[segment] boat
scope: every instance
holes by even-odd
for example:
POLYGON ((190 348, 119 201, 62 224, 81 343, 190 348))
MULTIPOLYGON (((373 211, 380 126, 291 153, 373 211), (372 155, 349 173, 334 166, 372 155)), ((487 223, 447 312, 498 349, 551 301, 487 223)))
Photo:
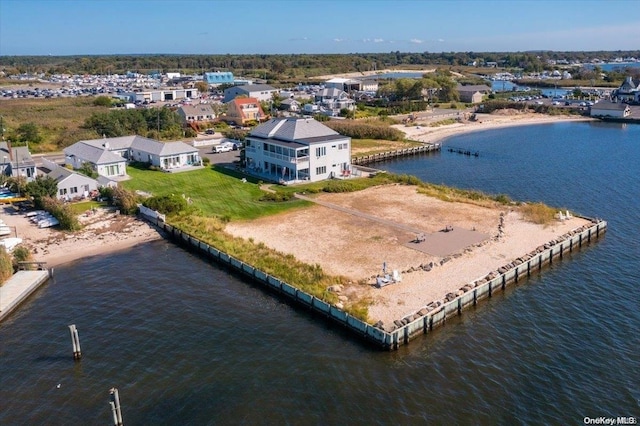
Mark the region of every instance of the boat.
POLYGON ((46 217, 37 222, 39 228, 46 228, 54 226, 59 225, 59 220, 54 217, 50 215, 49 217, 46 217))
POLYGON ((7 226, 0 226, 0 236, 4 236, 12 234, 12 232, 13 232, 11 228, 7 226))
POLYGON ((21 244, 23 240, 21 238, 13 237, 9 237, 11 238, 6 238, 2 240, 0 240, 0 246, 3 246, 9 252, 11 252, 17 245, 21 244))

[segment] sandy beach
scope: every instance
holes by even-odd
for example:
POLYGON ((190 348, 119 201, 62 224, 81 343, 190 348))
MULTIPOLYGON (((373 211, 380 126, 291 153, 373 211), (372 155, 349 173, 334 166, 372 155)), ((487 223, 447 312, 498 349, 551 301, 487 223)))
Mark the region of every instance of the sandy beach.
MULTIPOLYGON (((451 203, 419 194, 414 187, 391 185, 348 194, 320 194, 318 200, 351 211, 349 213, 321 205, 246 222, 230 222, 226 229, 231 234, 255 240, 311 264, 320 264, 328 273, 347 277, 351 282, 340 294, 341 304, 366 299, 372 301, 369 319, 387 324, 417 311, 432 301, 436 300, 566 232, 584 225, 589 222, 578 217, 544 226, 526 221, 517 209, 504 206, 490 208, 464 203, 451 203), (382 263, 402 274, 402 282, 381 288, 375 288, 376 275, 382 274, 382 263), (420 233, 424 233, 432 244, 418 245, 410 243, 420 233), (441 231, 446 226, 452 226, 455 231, 445 235, 441 231), (500 221, 504 221, 504 233, 498 238, 500 221)), ((134 217, 118 215, 113 209, 99 209, 96 213, 87 212, 79 217, 85 228, 78 233, 68 233, 52 229, 40 229, 12 207, 6 205, 0 217, 7 225, 13 226, 25 245, 30 248, 36 261, 45 261, 48 267, 53 267, 86 257, 102 255, 163 238, 161 234, 147 223, 134 217)), ((427 142, 436 142, 456 134, 511 126, 549 123, 571 120, 576 118, 543 116, 536 114, 482 116, 476 121, 433 127, 420 122, 415 125, 396 125, 412 139, 427 142)))
POLYGON ((70 233, 50 228, 40 229, 23 214, 18 212, 8 205, 1 210, 0 218, 10 227, 15 227, 15 233, 18 237, 23 239, 23 244, 31 250, 35 261, 45 262, 48 268, 57 266, 87 257, 102 255, 134 247, 147 242, 161 239, 162 235, 154 228, 145 222, 134 217, 116 214, 115 209, 108 208, 97 209, 95 213, 80 215, 79 220, 84 226, 83 230, 76 233, 70 233))

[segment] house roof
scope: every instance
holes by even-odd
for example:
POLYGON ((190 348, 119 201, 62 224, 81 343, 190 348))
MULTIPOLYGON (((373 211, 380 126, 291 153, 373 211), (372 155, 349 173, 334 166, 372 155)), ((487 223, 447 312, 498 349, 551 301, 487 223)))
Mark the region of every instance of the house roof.
POLYGON ((486 85, 458 85, 457 89, 458 89, 459 92, 469 92, 474 93, 476 92, 487 93, 491 91, 491 88, 486 85))
POLYGON ((210 104, 198 104, 196 105, 183 105, 178 109, 183 111, 185 116, 196 115, 214 115, 214 112, 210 104))
POLYGON ((591 111, 596 110, 614 110, 612 111, 620 110, 624 110, 630 107, 626 104, 620 103, 616 103, 604 101, 600 101, 602 102, 599 102, 595 105, 591 107, 591 111))
POLYGON ((310 141, 316 142, 320 140, 325 140, 330 137, 338 136, 340 139, 345 137, 312 118, 300 118, 290 117, 284 118, 272 119, 256 127, 250 132, 250 136, 261 138, 268 138, 291 142, 310 141))
POLYGON ((320 97, 327 98, 325 97, 335 98, 346 97, 347 93, 344 91, 340 89, 334 87, 332 88, 326 88, 322 90, 316 94, 316 97, 320 97))
POLYGON ((27 146, 18 146, 16 147, 12 146, 9 149, 9 143, 5 141, 0 141, 0 157, 6 157, 6 161, 4 158, 0 158, 6 162, 17 165, 18 167, 23 166, 31 166, 36 165, 27 146))
POLYGON ((625 92, 627 93, 632 91, 636 89, 636 86, 631 76, 628 76, 620 87, 619 90, 621 92, 625 92))
POLYGON ((96 181, 89 177, 76 172, 70 170, 64 167, 56 167, 52 170, 46 175, 56 180, 57 183, 60 183, 72 176, 79 178, 86 181, 96 181))
POLYGON ((236 88, 240 89, 247 92, 266 91, 273 91, 278 90, 272 86, 265 84, 252 84, 248 85, 236 86, 236 88))
POLYGON ((174 155, 188 153, 197 152, 197 149, 183 142, 162 142, 136 135, 129 136, 81 141, 69 147, 64 150, 65 155, 73 155, 96 164, 105 164, 126 161, 121 156, 110 151, 126 150, 130 148, 161 156, 174 155))
POLYGON ((126 160, 121 156, 110 151, 104 147, 97 147, 87 143, 92 141, 80 141, 64 149, 65 156, 74 156, 97 165, 104 164, 109 164, 125 162, 126 160))

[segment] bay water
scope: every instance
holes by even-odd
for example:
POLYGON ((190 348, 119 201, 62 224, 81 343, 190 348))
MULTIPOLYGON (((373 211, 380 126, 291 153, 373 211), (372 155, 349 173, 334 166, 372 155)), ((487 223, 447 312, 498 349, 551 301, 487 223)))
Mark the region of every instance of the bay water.
POLYGON ((439 154, 393 160, 375 165, 385 170, 415 175, 426 181, 479 190, 523 201, 539 201, 609 221, 605 237, 450 321, 445 326, 395 352, 380 352, 362 343, 344 330, 285 302, 221 268, 164 240, 117 253, 84 259, 55 269, 55 276, 0 325, 0 425, 112 425, 109 388, 119 389, 125 425, 396 425, 432 424, 487 425, 582 425, 585 417, 640 416, 640 165, 640 126, 581 122, 518 127, 464 135, 447 140, 439 154), (74 363, 68 324, 77 324, 84 358, 74 363), (448 146, 479 152, 478 158, 449 152, 448 146))

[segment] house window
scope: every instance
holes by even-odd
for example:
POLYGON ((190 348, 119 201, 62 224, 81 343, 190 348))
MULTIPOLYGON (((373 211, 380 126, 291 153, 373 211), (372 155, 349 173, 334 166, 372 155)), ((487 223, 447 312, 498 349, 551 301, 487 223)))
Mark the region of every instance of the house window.
POLYGON ((326 147, 317 147, 316 150, 316 156, 318 157, 326 155, 326 147))
POLYGON ((71 187, 70 189, 70 193, 73 194, 79 193, 78 192, 78 191, 77 187, 71 187))
POLYGON ((326 166, 322 166, 320 167, 316 167, 316 175, 326 174, 326 166))
POLYGON ((67 189, 65 188, 63 188, 59 190, 59 195, 66 195, 67 193, 67 189))

